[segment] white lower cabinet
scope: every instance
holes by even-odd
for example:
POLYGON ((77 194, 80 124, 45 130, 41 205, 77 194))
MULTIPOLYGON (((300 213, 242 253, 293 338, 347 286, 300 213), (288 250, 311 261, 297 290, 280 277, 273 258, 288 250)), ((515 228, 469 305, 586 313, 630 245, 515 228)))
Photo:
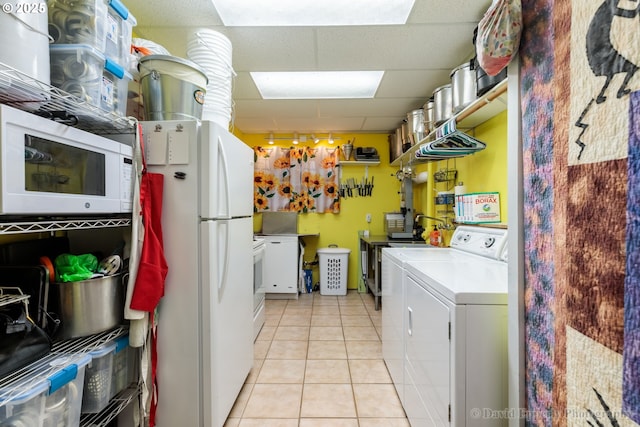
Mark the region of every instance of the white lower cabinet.
POLYGON ((298 290, 298 240, 297 236, 264 236, 266 246, 265 251, 264 283, 266 293, 278 293, 283 294, 290 293, 297 294, 298 290))

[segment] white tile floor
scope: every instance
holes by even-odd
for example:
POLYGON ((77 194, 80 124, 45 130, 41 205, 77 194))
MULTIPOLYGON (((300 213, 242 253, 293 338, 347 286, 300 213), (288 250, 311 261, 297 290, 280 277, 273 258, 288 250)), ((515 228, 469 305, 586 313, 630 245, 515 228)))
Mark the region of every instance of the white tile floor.
POLYGON ((224 427, 408 427, 409 425, 382 357, 381 344, 381 311, 375 311, 373 297, 369 294, 361 294, 351 290, 346 296, 322 296, 318 293, 301 295, 298 300, 266 300, 266 322, 255 344, 254 366, 224 427))

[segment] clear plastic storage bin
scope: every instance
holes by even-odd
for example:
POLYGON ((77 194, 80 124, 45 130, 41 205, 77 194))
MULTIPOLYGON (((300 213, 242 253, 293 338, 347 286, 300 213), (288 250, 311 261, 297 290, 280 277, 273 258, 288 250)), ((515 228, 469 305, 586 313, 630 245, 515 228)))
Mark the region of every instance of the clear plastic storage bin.
POLYGON ((29 382, 22 386, 17 386, 13 387, 9 390, 0 390, 0 426, 19 426, 42 427, 46 395, 48 388, 48 384, 44 379, 38 383, 29 382))
POLYGON ((78 354, 80 355, 62 356, 52 361, 43 368, 48 374, 47 380, 49 384, 47 395, 45 402, 43 421, 43 427, 74 426, 78 426, 80 421, 80 415, 85 374, 86 367, 92 359, 87 355, 78 354))
POLYGON ((317 250, 319 258, 320 272, 320 295, 346 295, 347 291, 348 260, 351 249, 332 247, 328 248, 321 248, 317 250))
POLYGON ((105 50, 104 52, 106 57, 122 65, 127 69, 130 59, 130 53, 132 37, 132 28, 138 24, 135 17, 131 14, 124 4, 118 0, 105 0, 108 6, 107 11, 107 15, 105 50))
POLYGON ((39 364, 29 376, 25 378, 23 383, 13 384, 10 389, 0 391, 0 426, 56 427, 61 426, 78 426, 80 422, 80 414, 86 365, 92 360, 89 356, 80 354, 62 355, 50 361, 39 364))
POLYGON ((49 21, 49 34, 52 38, 54 44, 66 45, 73 44, 81 44, 90 46, 100 52, 104 52, 106 39, 107 5, 104 0, 51 0, 47 1, 49 21))
POLYGON ((74 96, 94 106, 109 112, 114 112, 120 116, 124 116, 126 111, 128 84, 132 77, 124 68, 112 61, 105 58, 102 53, 88 45, 58 45, 50 47, 51 73, 51 84, 74 96))
POLYGON ((129 335, 121 337, 115 341, 116 347, 114 353, 113 370, 113 374, 111 392, 111 398, 126 388, 134 381, 135 365, 135 360, 136 350, 129 346, 129 335))
POLYGON ((85 374, 84 389, 82 399, 82 413, 97 413, 103 410, 108 404, 111 397, 112 375, 114 356, 116 345, 114 342, 103 346, 89 353, 91 357, 91 361, 85 374))

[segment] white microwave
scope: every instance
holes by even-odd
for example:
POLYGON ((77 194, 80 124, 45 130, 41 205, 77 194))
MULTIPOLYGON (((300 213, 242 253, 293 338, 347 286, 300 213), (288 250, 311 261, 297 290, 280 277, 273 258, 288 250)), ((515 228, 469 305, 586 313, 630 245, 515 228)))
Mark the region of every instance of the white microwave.
POLYGON ((0 215, 62 215, 124 213, 132 211, 133 176, 132 147, 112 140, 4 105, 0 105, 0 215))

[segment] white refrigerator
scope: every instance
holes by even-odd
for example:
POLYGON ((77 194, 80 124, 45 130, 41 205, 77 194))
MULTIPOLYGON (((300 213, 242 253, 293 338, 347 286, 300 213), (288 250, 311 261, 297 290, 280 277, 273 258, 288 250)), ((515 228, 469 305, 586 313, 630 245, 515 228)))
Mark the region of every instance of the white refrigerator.
POLYGON ((142 123, 144 144, 149 172, 164 174, 164 191, 162 221, 165 254, 169 268, 164 295, 158 307, 158 363, 157 374, 158 392, 157 427, 222 427, 253 364, 253 162, 253 150, 216 123, 205 121, 159 121, 142 123))

